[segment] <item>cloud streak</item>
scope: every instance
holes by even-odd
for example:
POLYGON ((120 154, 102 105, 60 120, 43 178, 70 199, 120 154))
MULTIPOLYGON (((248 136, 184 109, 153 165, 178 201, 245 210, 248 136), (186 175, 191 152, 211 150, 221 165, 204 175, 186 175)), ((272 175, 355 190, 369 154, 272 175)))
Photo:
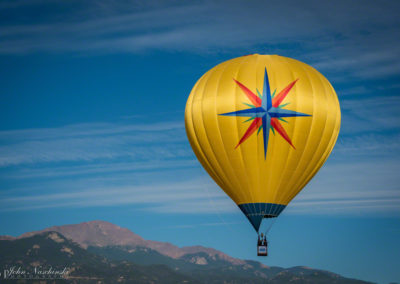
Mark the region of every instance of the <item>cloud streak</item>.
MULTIPOLYGON (((229 214, 237 212, 236 205, 202 172, 186 140, 183 124, 169 121, 163 123, 145 124, 97 123, 70 125, 57 128, 0 131, 0 177, 2 184, 0 207, 6 211, 13 211, 57 208, 104 207, 130 205, 149 212, 175 214, 229 214)), ((400 168, 397 158, 400 152, 397 134, 388 135, 378 134, 365 134, 357 136, 341 136, 329 162, 298 197, 296 197, 285 213, 330 214, 334 212, 340 212, 344 214, 370 214, 390 212, 399 215, 400 207, 400 194, 398 173, 400 168)))
POLYGON ((35 52, 74 52, 87 54, 108 53, 140 53, 152 51, 165 51, 199 53, 240 52, 247 53, 251 50, 256 50, 260 53, 289 55, 309 63, 338 82, 351 78, 355 80, 376 79, 400 75, 400 45, 397 39, 400 35, 399 29, 400 21, 397 14, 400 4, 395 1, 387 1, 383 4, 375 1, 337 1, 333 4, 328 2, 303 1, 301 5, 295 1, 254 1, 250 3, 243 1, 230 1, 228 6, 225 1, 196 1, 189 3, 170 1, 158 1, 139 5, 134 1, 116 3, 105 0, 93 2, 72 3, 77 9, 66 10, 62 1, 33 1, 4 2, 0 8, 9 13, 8 21, 4 21, 0 26, 0 54, 25 54, 35 52), (44 14, 41 21, 36 20, 36 9, 52 9, 60 12, 50 15, 44 14), (25 6, 36 8, 22 10, 27 21, 21 22, 13 6, 20 8, 25 6))
POLYGON ((46 194, 18 196, 3 198, 0 202, 2 211, 15 211, 65 207, 69 208, 84 207, 96 207, 130 205, 144 205, 146 209, 154 212, 173 213, 212 213, 224 211, 228 208, 232 210, 233 206, 228 201, 222 192, 215 190, 211 192, 205 191, 204 186, 214 186, 203 180, 191 180, 184 182, 178 182, 167 184, 154 184, 143 186, 129 186, 98 188, 81 191, 76 191, 46 194), (219 207, 222 203, 223 208, 219 207))
POLYGON ((360 96, 344 98, 340 100, 341 112, 342 112, 341 135, 370 134, 382 133, 382 131, 394 131, 398 132, 400 128, 400 119, 398 115, 400 111, 400 96, 398 96, 398 91, 389 95, 387 95, 385 91, 377 91, 374 96, 358 95, 360 96))
MULTIPOLYGON (((10 191, 2 196, 0 207, 2 211, 21 211, 56 208, 73 208, 130 206, 137 210, 155 213, 172 214, 235 214, 239 212, 235 204, 205 175, 182 181, 171 180, 160 177, 157 181, 147 182, 143 185, 135 185, 129 180, 122 180, 120 176, 112 176, 111 180, 104 178, 100 181, 91 181, 84 176, 81 181, 71 180, 64 185, 67 190, 61 188, 58 193, 44 192, 45 187, 53 188, 55 184, 41 184, 42 191, 31 191, 22 195, 15 191, 10 191), (115 178, 121 185, 115 185, 115 178)), ((364 216, 380 214, 400 215, 400 189, 398 185, 398 172, 400 168, 396 160, 386 160, 382 162, 336 162, 328 164, 313 180, 291 203, 285 211, 285 214, 330 215, 356 215, 363 214, 364 216)), ((174 168, 174 175, 183 176, 181 169, 174 168)), ((156 175, 158 169, 152 169, 152 176, 156 175)))
POLYGON ((65 161, 92 161, 104 159, 108 160, 123 159, 147 160, 155 158, 159 160, 175 158, 186 158, 191 156, 186 140, 183 123, 170 122, 172 123, 138 124, 81 124, 49 129, 31 129, 0 132, 0 167, 15 165, 41 163, 51 163, 65 161))
POLYGON ((306 188, 292 201, 291 206, 287 209, 288 213, 323 214, 363 215, 374 214, 400 214, 400 190, 398 173, 400 169, 400 165, 395 157, 383 159, 374 162, 369 160, 363 161, 358 159, 354 160, 350 158, 343 159, 339 162, 335 161, 323 167, 306 188))

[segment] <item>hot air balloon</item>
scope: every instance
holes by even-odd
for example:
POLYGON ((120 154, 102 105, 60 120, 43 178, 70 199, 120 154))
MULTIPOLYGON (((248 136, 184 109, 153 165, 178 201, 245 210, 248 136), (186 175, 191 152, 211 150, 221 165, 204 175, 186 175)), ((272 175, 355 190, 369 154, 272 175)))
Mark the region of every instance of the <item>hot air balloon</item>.
POLYGON ((336 142, 339 132, 341 116, 339 103, 336 93, 327 79, 313 67, 294 59, 276 55, 262 55, 254 54, 229 60, 218 65, 207 72, 196 82, 188 98, 185 111, 185 125, 188 138, 194 152, 203 167, 224 192, 235 202, 258 234, 263 219, 269 219, 278 217, 294 197, 300 192, 326 161, 336 142))

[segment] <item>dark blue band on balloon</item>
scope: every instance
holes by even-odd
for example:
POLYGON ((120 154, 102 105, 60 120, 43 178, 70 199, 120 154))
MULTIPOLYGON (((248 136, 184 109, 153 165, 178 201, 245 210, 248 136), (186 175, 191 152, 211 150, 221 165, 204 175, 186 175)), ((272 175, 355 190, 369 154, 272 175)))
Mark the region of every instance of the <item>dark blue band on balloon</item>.
POLYGON ((246 216, 249 220, 252 225, 253 225, 254 229, 258 232, 261 222, 263 218, 273 218, 279 216, 280 213, 285 209, 286 205, 270 203, 245 203, 247 204, 242 204, 238 205, 241 210, 246 216))

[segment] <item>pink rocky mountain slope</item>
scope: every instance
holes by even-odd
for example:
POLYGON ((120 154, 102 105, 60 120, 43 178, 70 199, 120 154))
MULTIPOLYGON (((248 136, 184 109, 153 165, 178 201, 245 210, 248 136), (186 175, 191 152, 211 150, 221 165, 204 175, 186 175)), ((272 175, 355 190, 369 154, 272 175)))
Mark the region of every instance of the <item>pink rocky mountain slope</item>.
MULTIPOLYGON (((103 247, 108 246, 120 246, 143 247, 152 249, 162 254, 176 259, 188 254, 193 254, 203 252, 213 259, 219 259, 227 261, 235 265, 241 265, 245 264, 245 261, 231 257, 217 250, 200 246, 178 247, 170 243, 147 240, 129 230, 105 221, 91 221, 78 224, 67 225, 50 227, 40 231, 29 232, 17 237, 19 239, 29 237, 47 231, 55 231, 74 241, 84 248, 91 246, 103 247)), ((11 237, 7 236, 8 240, 11 237)))

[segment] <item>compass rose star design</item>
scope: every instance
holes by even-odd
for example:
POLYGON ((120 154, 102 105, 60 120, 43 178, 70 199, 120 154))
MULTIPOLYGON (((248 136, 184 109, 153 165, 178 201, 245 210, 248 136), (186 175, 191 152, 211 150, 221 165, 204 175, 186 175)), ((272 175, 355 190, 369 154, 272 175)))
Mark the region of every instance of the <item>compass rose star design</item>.
POLYGON ((234 79, 237 84, 242 90, 251 102, 252 104, 243 103, 246 105, 250 107, 250 108, 242 110, 220 114, 218 115, 228 116, 251 117, 244 122, 252 121, 252 122, 236 146, 235 149, 247 139, 258 129, 257 134, 262 130, 263 131, 264 151, 264 158, 266 158, 269 136, 270 128, 275 136, 275 130, 295 149, 294 145, 280 122, 280 121, 287 122, 284 118, 287 117, 302 117, 311 116, 311 115, 282 108, 290 103, 282 104, 282 102, 298 80, 297 78, 276 95, 276 88, 271 96, 271 94, 267 70, 265 67, 264 82, 262 96, 257 89, 257 95, 256 95, 240 82, 234 79))

